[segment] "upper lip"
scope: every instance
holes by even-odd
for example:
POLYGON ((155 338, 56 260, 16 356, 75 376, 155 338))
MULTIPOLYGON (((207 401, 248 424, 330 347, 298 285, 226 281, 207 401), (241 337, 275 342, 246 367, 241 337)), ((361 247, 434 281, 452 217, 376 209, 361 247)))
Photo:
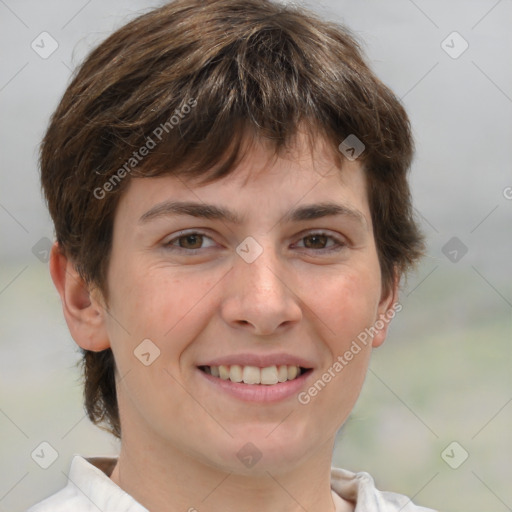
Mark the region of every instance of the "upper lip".
POLYGON ((313 368, 313 364, 309 361, 303 358, 284 353, 268 354, 256 354, 242 353, 216 358, 202 363, 197 366, 218 366, 222 365, 229 366, 234 365, 249 366, 253 366, 262 368, 271 366, 288 365, 293 366, 293 365, 305 368, 313 368))

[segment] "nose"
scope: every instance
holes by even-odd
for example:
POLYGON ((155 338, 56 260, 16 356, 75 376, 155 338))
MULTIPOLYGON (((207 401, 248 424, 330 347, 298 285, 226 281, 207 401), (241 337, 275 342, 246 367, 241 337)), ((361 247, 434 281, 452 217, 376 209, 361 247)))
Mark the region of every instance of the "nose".
POLYGON ((253 334, 263 336, 278 333, 298 323, 302 317, 302 311, 298 296, 294 293, 295 283, 291 271, 282 264, 271 249, 265 249, 261 255, 254 261, 250 263, 237 256, 225 287, 225 291, 221 306, 221 314, 225 322, 232 327, 246 330, 253 334))

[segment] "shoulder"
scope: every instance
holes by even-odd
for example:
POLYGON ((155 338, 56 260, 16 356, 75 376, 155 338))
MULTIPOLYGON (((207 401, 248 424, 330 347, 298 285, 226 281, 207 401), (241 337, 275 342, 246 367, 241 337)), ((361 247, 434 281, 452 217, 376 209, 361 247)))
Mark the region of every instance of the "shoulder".
MULTIPOLYGON (((61 490, 29 508, 26 512, 69 512, 71 509, 74 512, 97 512, 98 508, 97 501, 98 493, 104 489, 108 491, 109 482, 108 478, 103 471, 81 456, 74 455, 69 472, 67 485, 61 490)), ((104 463, 108 463, 108 459, 104 459, 104 463)), ((103 459, 90 459, 94 461, 103 459)))
POLYGON ((331 488, 342 497, 356 503, 356 512, 436 512, 435 510, 415 505, 408 497, 397 493, 381 491, 376 488, 374 481, 370 474, 363 472, 354 473, 340 468, 331 468, 331 488))
POLYGON ((68 512, 71 510, 78 512, 88 511, 87 503, 84 504, 84 497, 77 494, 76 489, 74 489, 70 486, 67 486, 49 497, 29 508, 26 512, 68 512))

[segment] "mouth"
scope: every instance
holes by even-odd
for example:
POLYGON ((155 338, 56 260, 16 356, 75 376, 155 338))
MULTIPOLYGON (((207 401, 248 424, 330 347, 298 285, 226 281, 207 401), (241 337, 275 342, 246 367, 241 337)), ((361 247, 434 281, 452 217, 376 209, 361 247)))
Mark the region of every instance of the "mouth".
POLYGON ((250 385, 269 386, 276 385, 297 379, 301 376, 311 372, 312 368, 307 368, 295 365, 274 365, 261 368, 256 366, 235 364, 229 365, 210 366, 204 365, 197 367, 204 373, 221 380, 250 385))

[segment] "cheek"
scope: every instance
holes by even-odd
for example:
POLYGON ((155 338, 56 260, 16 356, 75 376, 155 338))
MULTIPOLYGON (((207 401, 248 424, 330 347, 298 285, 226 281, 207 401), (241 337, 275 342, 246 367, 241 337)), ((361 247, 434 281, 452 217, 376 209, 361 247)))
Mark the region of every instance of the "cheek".
MULTIPOLYGON (((208 292, 213 286, 211 280, 201 276, 180 276, 171 268, 146 268, 144 273, 137 274, 136 270, 125 267, 122 271, 122 275, 112 276, 119 284, 112 295, 109 323, 109 331, 120 382, 118 387, 120 404, 130 402, 124 408, 125 414, 132 408, 139 410, 141 415, 154 418, 158 417, 163 404, 173 404, 173 408, 184 415, 192 414, 190 410, 190 397, 174 379, 180 380, 181 366, 186 364, 182 356, 211 319, 212 307, 208 292), (160 392, 148 401, 148 394, 157 388, 160 392)), ((194 409, 196 415, 201 411, 194 409)))
POLYGON ((362 271, 348 269, 344 271, 325 279, 321 286, 317 283, 315 288, 313 282, 305 284, 304 301, 318 318, 317 324, 322 331, 331 351, 338 353, 342 350, 366 328, 373 324, 376 319, 380 294, 380 276, 371 271, 371 267, 366 266, 362 271), (319 289, 318 293, 307 292, 315 289, 319 289))
MULTIPOLYGON (((211 313, 207 298, 208 292, 213 287, 212 280, 196 274, 183 275, 170 268, 148 268, 142 273, 135 268, 125 267, 113 273, 112 278, 119 284, 112 292, 109 325, 109 332, 114 351, 125 353, 131 352, 145 339, 151 339, 160 350, 162 356, 173 354, 174 359, 204 326, 211 313)), ((138 268, 145 268, 141 264, 138 268)))
POLYGON ((299 398, 299 403, 314 410, 325 426, 333 431, 345 422, 358 397, 364 382, 371 353, 371 341, 368 337, 364 341, 365 329, 371 326, 376 318, 380 292, 380 287, 372 272, 347 272, 334 276, 320 287, 322 292, 308 295, 308 305, 316 317, 314 335, 322 340, 326 350, 321 369, 318 373, 317 378, 299 398))

